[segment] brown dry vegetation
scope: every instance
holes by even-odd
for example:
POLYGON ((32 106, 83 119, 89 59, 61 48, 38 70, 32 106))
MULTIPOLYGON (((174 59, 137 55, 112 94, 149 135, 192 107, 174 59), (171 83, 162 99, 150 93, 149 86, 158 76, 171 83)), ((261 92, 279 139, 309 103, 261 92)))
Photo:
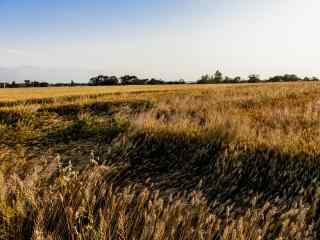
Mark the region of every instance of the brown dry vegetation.
POLYGON ((68 88, 28 89, 24 96, 14 90, 0 90, 0 239, 318 239, 320 235, 320 152, 319 143, 320 83, 288 83, 282 84, 198 86, 188 85, 183 86, 68 88))

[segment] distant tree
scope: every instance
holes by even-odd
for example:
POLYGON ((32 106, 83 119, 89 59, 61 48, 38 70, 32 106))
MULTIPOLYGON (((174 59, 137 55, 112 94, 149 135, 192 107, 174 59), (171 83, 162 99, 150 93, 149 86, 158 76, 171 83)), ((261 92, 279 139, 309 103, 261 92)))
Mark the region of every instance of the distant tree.
POLYGON ((50 85, 46 82, 42 82, 38 84, 38 87, 47 87, 50 85))
POLYGON ((223 74, 218 70, 217 70, 214 75, 214 80, 217 84, 218 83, 223 81, 223 74))
POLYGON ((118 78, 115 76, 100 76, 99 79, 100 84, 98 85, 117 85, 118 83, 118 78))
POLYGON ((203 84, 209 83, 213 81, 213 77, 207 74, 206 75, 202 75, 200 79, 201 80, 196 81, 198 82, 196 83, 203 84))
POLYGON ((176 81, 170 81, 164 82, 162 79, 161 81, 166 84, 185 84, 185 83, 184 79, 180 79, 176 81))
POLYGON ((121 79, 121 84, 126 85, 130 85, 135 83, 133 82, 137 82, 138 78, 137 76, 131 75, 126 75, 124 76, 123 76, 119 79, 121 79))
POLYGON ((118 85, 119 83, 119 81, 117 77, 116 76, 112 76, 106 79, 108 80, 106 81, 107 85, 118 85))
POLYGON ((75 86, 75 82, 72 80, 71 79, 70 85, 71 87, 75 86))
POLYGON ((99 82, 98 77, 92 77, 91 79, 90 77, 89 84, 90 85, 95 86, 99 84, 99 82))
POLYGON ((98 84, 96 85, 103 85, 104 80, 104 76, 103 75, 99 75, 97 78, 98 80, 98 84))
POLYGON ((164 81, 163 80, 159 80, 154 78, 151 78, 150 81, 149 79, 147 83, 153 85, 165 84, 164 83, 164 81))
POLYGON ((24 83, 25 87, 30 87, 31 85, 31 81, 29 80, 24 80, 24 83))
POLYGON ((178 83, 181 84, 185 84, 185 80, 182 78, 178 80, 178 83))
POLYGON ((32 87, 39 87, 40 86, 40 82, 36 81, 34 81, 31 83, 32 87))
POLYGON ((117 77, 115 76, 108 76, 98 75, 100 76, 90 78, 89 83, 89 85, 95 86, 104 85, 115 85, 119 84, 119 81, 117 77))
POLYGON ((205 83, 209 81, 209 76, 207 73, 206 75, 202 75, 199 81, 197 82, 200 83, 205 83))
POLYGON ((283 81, 283 77, 281 76, 274 76, 268 79, 270 80, 267 81, 272 82, 279 82, 283 81))
MULTIPOLYGON (((148 83, 149 79, 138 79, 140 78, 136 79, 136 80, 131 82, 131 84, 136 85, 144 85, 148 83)), ((162 81, 161 79, 160 81, 162 81)))
POLYGON ((294 74, 286 74, 282 76, 280 75, 279 75, 269 78, 269 80, 267 81, 274 82, 285 82, 298 81, 300 80, 299 77, 298 77, 294 74))
POLYGON ((241 78, 242 77, 238 76, 234 78, 234 82, 237 83, 241 82, 241 78))
POLYGON ((248 79, 249 77, 248 82, 251 83, 256 83, 260 81, 260 79, 259 75, 256 74, 253 74, 249 75, 248 79))
POLYGON ((299 77, 294 74, 285 74, 283 77, 283 81, 287 81, 285 82, 292 81, 299 81, 300 80, 299 77))

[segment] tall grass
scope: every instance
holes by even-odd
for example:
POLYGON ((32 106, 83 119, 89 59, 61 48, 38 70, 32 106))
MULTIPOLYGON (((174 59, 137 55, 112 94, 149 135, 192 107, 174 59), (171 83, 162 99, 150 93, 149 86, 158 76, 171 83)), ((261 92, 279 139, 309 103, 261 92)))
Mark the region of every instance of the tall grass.
POLYGON ((63 93, 53 89, 47 89, 56 93, 55 99, 48 100, 47 92, 34 94, 34 100, 23 100, 18 96, 5 99, 0 108, 0 239, 319 239, 320 193, 319 103, 320 85, 316 83, 294 83, 287 84, 208 86, 194 86, 152 89, 148 88, 97 88, 95 92, 82 94, 82 88, 68 89, 63 93), (71 90, 73 96, 59 98, 60 94, 68 96, 71 90))
POLYGON ((312 207, 297 200, 294 206, 283 209, 286 203, 279 201, 280 206, 268 201, 261 207, 257 206, 253 197, 250 208, 239 216, 232 213, 233 206, 228 203, 210 203, 198 192, 193 192, 189 195, 179 193, 165 198, 157 191, 152 192, 147 188, 139 186, 114 187, 113 183, 119 181, 121 170, 103 166, 94 166, 86 168, 81 174, 73 171, 70 166, 63 169, 56 175, 50 188, 43 192, 39 191, 37 185, 44 184, 42 175, 34 174, 24 181, 13 175, 6 180, 1 177, 1 239, 8 239, 148 239, 269 239, 273 238, 282 239, 308 239, 316 236, 313 229, 315 226, 310 218, 312 207))

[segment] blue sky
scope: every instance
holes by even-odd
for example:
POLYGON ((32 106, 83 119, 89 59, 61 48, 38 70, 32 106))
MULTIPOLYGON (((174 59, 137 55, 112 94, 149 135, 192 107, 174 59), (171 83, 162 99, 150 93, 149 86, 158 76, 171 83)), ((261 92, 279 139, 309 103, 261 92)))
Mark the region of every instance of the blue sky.
POLYGON ((201 74, 214 72, 217 68, 231 76, 240 75, 244 77, 251 73, 260 73, 264 78, 274 74, 295 73, 302 76, 307 75, 319 76, 320 49, 319 45, 320 35, 316 27, 320 17, 318 13, 320 3, 316 0, 305 1, 301 0, 211 0, 119 0, 115 1, 107 0, 55 0, 47 1, 41 0, 0 0, 0 81, 22 80, 27 78, 51 81, 66 81, 70 79, 85 81, 91 76, 99 73, 120 75, 128 73, 146 77, 155 77, 171 80, 182 78, 195 81, 201 74))

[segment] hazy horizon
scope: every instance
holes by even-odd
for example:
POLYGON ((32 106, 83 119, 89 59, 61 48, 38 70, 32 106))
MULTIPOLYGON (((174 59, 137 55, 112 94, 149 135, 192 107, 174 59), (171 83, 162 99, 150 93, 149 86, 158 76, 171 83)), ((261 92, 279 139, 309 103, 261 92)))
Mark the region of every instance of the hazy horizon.
POLYGON ((88 1, 80 0, 58 1, 24 0, 1 0, 0 5, 0 81, 20 81, 27 79, 54 82, 60 82, 72 80, 84 82, 91 76, 101 73, 111 75, 135 74, 141 77, 154 77, 166 80, 176 80, 182 78, 188 81, 197 80, 202 74, 211 73, 218 69, 227 75, 245 77, 253 73, 260 74, 263 79, 276 74, 294 73, 300 76, 320 76, 317 62, 320 58, 320 49, 318 45, 320 35, 316 30, 316 25, 320 18, 317 12, 320 6, 320 2, 313 0, 307 2, 300 0, 277 0, 262 1, 246 0, 184 0, 165 0, 161 1, 149 0, 129 0, 108 1, 98 0, 88 1))

